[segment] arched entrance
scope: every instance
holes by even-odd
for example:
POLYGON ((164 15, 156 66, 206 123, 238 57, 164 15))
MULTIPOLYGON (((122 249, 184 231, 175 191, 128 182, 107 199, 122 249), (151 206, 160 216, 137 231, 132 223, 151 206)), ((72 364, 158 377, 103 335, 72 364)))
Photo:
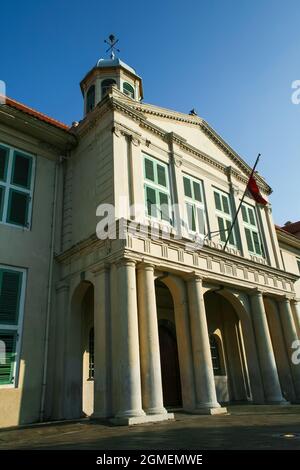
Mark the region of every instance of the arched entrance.
POLYGON ((156 291, 156 298, 158 321, 161 367, 164 407, 182 407, 182 400, 180 374, 177 343, 173 301, 172 296, 169 290, 161 281, 157 280, 155 283, 156 291))
POLYGON ((94 306, 94 287, 90 282, 84 281, 78 285, 73 294, 71 301, 70 315, 68 319, 66 340, 67 344, 66 351, 66 361, 65 365, 66 377, 65 410, 65 418, 77 418, 83 416, 88 416, 93 413, 94 403, 93 359, 93 346, 94 306))
POLYGON ((216 389, 218 401, 222 403, 235 402, 242 402, 250 400, 251 396, 245 351, 243 333, 241 322, 234 307, 230 301, 218 292, 212 290, 207 292, 204 296, 211 350, 215 379, 216 389))

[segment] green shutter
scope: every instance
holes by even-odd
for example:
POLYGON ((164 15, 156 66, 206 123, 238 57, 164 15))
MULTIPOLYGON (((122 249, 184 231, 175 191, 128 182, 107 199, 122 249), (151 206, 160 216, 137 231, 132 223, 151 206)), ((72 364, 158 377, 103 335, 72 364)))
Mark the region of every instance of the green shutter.
POLYGON ((156 192, 153 188, 147 187, 146 188, 146 195, 147 211, 148 215, 153 217, 157 217, 156 196, 156 192))
POLYGON ((226 242, 226 238, 227 236, 225 230, 224 220, 220 217, 218 217, 218 224, 220 233, 220 237, 221 241, 226 242))
POLYGON ((4 191, 5 191, 4 187, 1 187, 0 185, 0 222, 2 219, 3 208, 4 200, 4 191))
POLYGON ((215 192, 214 193, 215 205, 216 209, 222 211, 221 199, 219 193, 215 192))
POLYGON ((157 178, 158 184, 163 186, 165 187, 167 186, 166 181, 166 176, 165 167, 161 166, 162 165, 157 165, 157 178))
POLYGON ((248 211, 250 223, 251 225, 256 226, 256 223, 254 214, 254 210, 251 208, 249 208, 248 211))
POLYGON ((254 252, 254 248, 252 240, 251 231, 249 229, 245 228, 245 233, 247 242, 248 250, 253 253, 254 252))
POLYGON ((12 324, 16 325, 18 323, 19 309, 20 298, 22 278, 22 274, 21 272, 2 269, 0 271, 0 324, 12 324))
POLYGON ((170 222, 169 208, 168 201, 168 195, 162 192, 159 192, 160 213, 160 215, 162 220, 170 222))
POLYGON ((151 160, 147 159, 144 160, 145 170, 145 178, 154 182, 154 168, 153 163, 151 160))
POLYGON ((196 231, 195 214, 194 210, 194 206, 191 204, 187 203, 186 205, 188 218, 188 222, 189 230, 193 231, 194 232, 196 231))
POLYGON ((242 217, 244 222, 248 223, 248 216, 246 207, 243 204, 241 208, 242 212, 242 217))
POLYGON ((183 178, 184 184, 184 192, 185 196, 192 198, 191 182, 190 181, 187 177, 185 177, 183 178))
POLYGON ((27 225, 28 214, 28 210, 30 197, 28 193, 26 193, 14 190, 10 190, 8 211, 7 218, 7 222, 23 226, 27 225))
POLYGON ((226 228, 227 226, 226 238, 226 240, 228 236, 230 231, 231 230, 231 231, 229 238, 229 244, 234 245, 235 245, 234 231, 234 227, 232 230, 231 229, 232 225, 232 221, 228 220, 226 220, 226 228))
POLYGON ((204 210, 198 207, 195 209, 197 210, 198 226, 198 230, 200 234, 205 234, 205 217, 204 210))
POLYGON ((8 149, 7 149, 4 147, 0 146, 0 180, 5 181, 6 179, 6 174, 8 158, 8 149))
POLYGON ((2 330, 0 332, 0 385, 5 385, 12 384, 14 380, 14 366, 16 358, 16 333, 2 330))
POLYGON ((31 157, 22 154, 15 151, 13 163, 12 182, 13 184, 29 189, 31 181, 31 171, 32 161, 31 157))
POLYGON ((230 214, 229 204, 227 196, 223 195, 222 194, 223 210, 226 214, 230 214))
POLYGON ((259 255, 263 254, 262 253, 261 250, 260 242, 259 238, 258 233, 254 232, 252 232, 254 244, 255 253, 259 255))
POLYGON ((196 182, 193 182, 194 195, 194 199, 197 201, 202 202, 201 191, 200 184, 196 182))

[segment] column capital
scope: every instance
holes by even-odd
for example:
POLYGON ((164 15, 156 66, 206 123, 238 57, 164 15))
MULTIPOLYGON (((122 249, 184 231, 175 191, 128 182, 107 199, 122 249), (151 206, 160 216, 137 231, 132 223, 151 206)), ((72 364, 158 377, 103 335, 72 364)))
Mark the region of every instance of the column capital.
POLYGON ((137 270, 140 271, 150 271, 154 272, 155 266, 155 265, 149 262, 146 262, 142 261, 137 264, 137 270))
POLYGON ((185 275, 184 278, 187 282, 194 282, 192 281, 202 284, 203 278, 204 277, 194 272, 192 272, 185 275))
POLYGON ((280 299, 279 301, 282 303, 289 303, 295 299, 295 296, 292 294, 284 294, 280 299))
POLYGON ((123 266, 126 266, 135 267, 137 262, 135 260, 128 258, 124 258, 122 259, 115 262, 117 263, 115 263, 118 269, 119 268, 123 266))
POLYGON ((250 295, 254 297, 255 296, 259 297, 259 298, 264 296, 266 293, 267 292, 259 288, 256 287, 251 290, 250 295))

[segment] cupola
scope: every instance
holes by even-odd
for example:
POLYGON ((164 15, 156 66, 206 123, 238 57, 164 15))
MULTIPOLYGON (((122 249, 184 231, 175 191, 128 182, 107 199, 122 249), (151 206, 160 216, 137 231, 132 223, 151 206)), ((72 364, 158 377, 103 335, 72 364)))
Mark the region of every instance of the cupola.
POLYGON ((96 64, 87 74, 80 83, 81 90, 84 98, 84 115, 88 114, 105 96, 112 86, 116 86, 120 91, 133 100, 139 101, 143 99, 142 79, 139 77, 134 69, 116 57, 116 51, 120 51, 115 47, 118 41, 114 35, 110 35, 108 40, 104 41, 109 45, 107 52, 110 52, 110 59, 99 59, 96 64))

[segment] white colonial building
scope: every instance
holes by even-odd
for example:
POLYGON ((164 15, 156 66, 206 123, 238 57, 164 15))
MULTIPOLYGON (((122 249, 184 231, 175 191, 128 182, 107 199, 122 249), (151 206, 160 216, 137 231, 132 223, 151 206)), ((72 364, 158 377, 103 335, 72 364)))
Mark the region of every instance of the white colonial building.
MULTIPOLYGON (((192 413, 224 413, 228 403, 282 404, 300 402, 300 366, 292 360, 293 346, 300 328, 300 309, 295 287, 300 273, 285 266, 271 212, 271 206, 260 207, 247 195, 226 249, 224 243, 252 169, 205 121, 194 113, 185 114, 144 103, 141 79, 133 69, 117 58, 98 61, 81 82, 84 104, 84 118, 70 128, 10 99, 0 109, 0 422, 4 426, 52 419, 70 419, 88 416, 112 419, 114 423, 126 424, 171 419, 173 409, 180 408, 192 413), (108 223, 105 238, 95 232, 103 223, 103 204, 115 206, 116 230, 108 223), (193 241, 199 232, 204 238, 204 246, 198 245, 193 241), (150 234, 144 222, 159 229, 150 234)), ((260 175, 255 176, 264 198, 272 191, 260 175)), ((300 253, 299 243, 294 242, 295 257, 300 253)), ((284 247, 288 253, 292 242, 284 247)))

